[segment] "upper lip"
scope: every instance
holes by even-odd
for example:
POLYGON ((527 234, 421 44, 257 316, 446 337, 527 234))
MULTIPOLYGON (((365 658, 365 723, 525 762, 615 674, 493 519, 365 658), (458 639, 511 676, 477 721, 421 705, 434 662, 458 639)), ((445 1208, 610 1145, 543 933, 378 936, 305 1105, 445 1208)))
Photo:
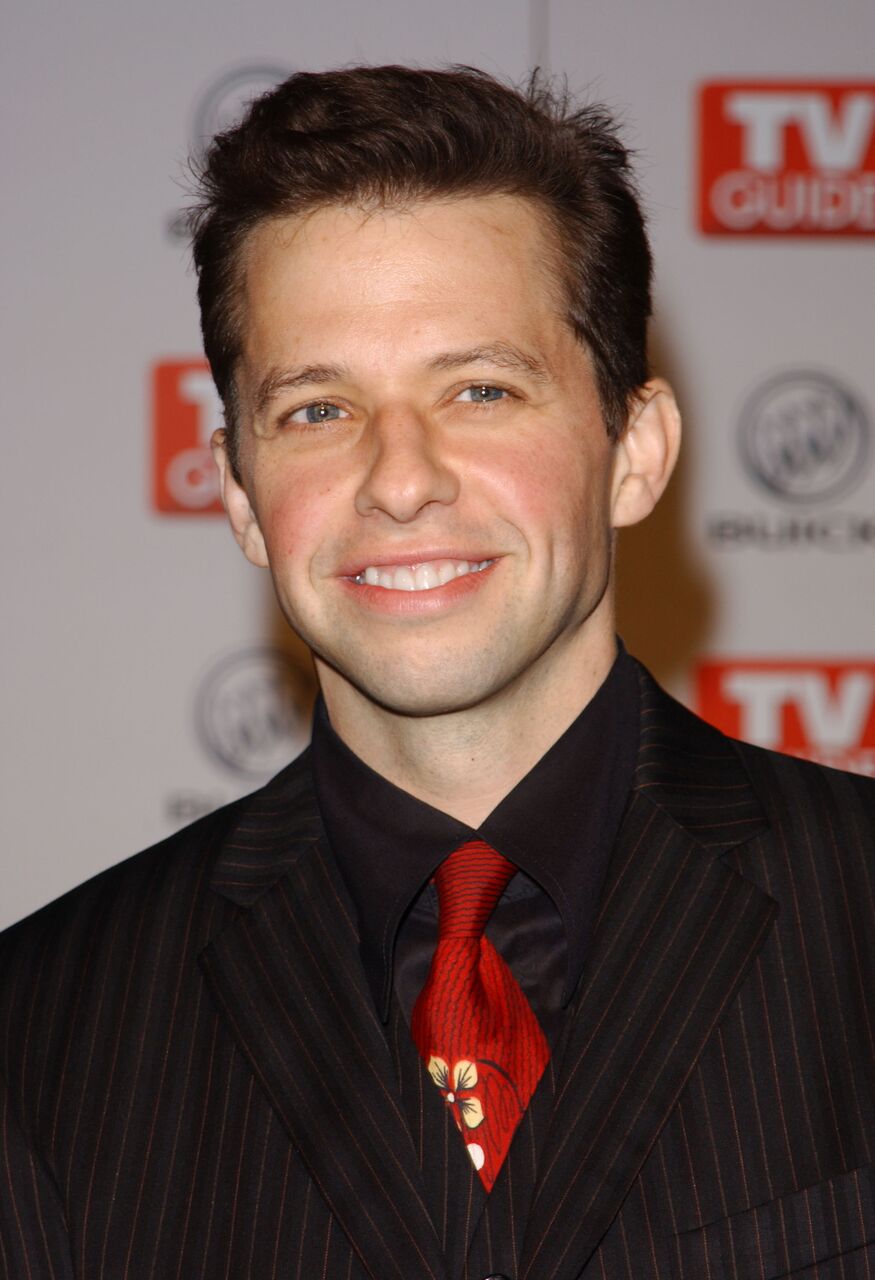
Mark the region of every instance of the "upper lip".
POLYGON ((474 564, 495 558, 494 554, 487 552, 453 549, 444 547, 432 548, 415 548, 376 552, 371 555, 362 555, 343 564, 338 571, 338 576, 355 577, 369 567, 381 568, 406 566, 411 567, 442 560, 463 561, 474 564))

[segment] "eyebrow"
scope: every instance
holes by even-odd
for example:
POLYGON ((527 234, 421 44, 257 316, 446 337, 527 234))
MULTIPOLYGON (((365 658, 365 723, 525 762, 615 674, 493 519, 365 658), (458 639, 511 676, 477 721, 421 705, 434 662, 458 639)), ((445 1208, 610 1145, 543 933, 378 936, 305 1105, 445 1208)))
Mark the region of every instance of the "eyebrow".
MULTIPOLYGON (((452 371, 471 365, 488 364, 530 376, 539 383, 546 384, 552 379, 545 363, 511 344, 500 341, 493 343, 457 351, 442 353, 428 361, 426 368, 436 371, 452 371)), ((317 386, 350 379, 350 370, 344 365, 311 364, 291 369, 273 368, 267 372, 257 388, 255 399, 255 412, 260 415, 277 395, 303 386, 317 386)))
POLYGON ((278 394, 305 385, 311 386, 340 381, 348 377, 350 373, 344 366, 313 364, 291 369, 271 368, 260 382, 255 395, 255 413, 259 415, 278 394))
POLYGON ((439 355, 429 362, 430 369, 451 371, 468 365, 481 364, 493 365, 530 376, 539 383, 546 383, 551 381, 549 370, 545 363, 511 344, 499 341, 494 343, 455 352, 450 352, 439 355))

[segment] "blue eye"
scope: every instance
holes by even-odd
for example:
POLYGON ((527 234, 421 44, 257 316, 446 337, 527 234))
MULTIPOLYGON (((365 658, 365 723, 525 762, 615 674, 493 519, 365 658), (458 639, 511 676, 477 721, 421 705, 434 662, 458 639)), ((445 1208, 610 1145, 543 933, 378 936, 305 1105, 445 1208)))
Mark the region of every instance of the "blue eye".
POLYGON ((470 403, 484 404, 496 401, 506 396, 506 392, 501 388, 487 384, 471 385, 463 391, 460 398, 468 398, 470 403))
POLYGON ((342 410, 335 404, 328 402, 314 402, 298 409, 291 414, 290 419, 293 422, 311 424, 319 424, 341 418, 342 410))

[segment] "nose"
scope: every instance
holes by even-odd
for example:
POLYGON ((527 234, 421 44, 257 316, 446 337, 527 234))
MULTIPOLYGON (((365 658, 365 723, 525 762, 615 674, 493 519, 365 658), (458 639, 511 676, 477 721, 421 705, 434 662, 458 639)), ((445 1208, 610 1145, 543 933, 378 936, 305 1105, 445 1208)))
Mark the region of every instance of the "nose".
POLYGON ((356 495, 355 505, 359 515, 386 514, 399 523, 410 523, 430 504, 451 505, 458 497, 459 483, 457 471, 449 462, 434 425, 412 411, 396 410, 380 414, 371 424, 370 449, 366 469, 356 495))

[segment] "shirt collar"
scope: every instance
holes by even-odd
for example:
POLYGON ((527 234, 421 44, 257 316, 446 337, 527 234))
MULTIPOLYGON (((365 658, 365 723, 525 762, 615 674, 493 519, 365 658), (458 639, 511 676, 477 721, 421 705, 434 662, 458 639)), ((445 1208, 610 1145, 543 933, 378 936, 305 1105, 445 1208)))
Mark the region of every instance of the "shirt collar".
POLYGON ((321 698, 314 716, 312 763, 316 795, 328 838, 357 913, 363 965, 381 1017, 387 1016, 391 992, 393 948, 401 920, 442 859, 468 839, 482 838, 520 868, 550 896, 561 917, 566 937, 566 975, 562 1004, 567 1003, 577 985, 613 842, 621 819, 634 770, 638 737, 638 683, 634 665, 622 646, 604 683, 572 724, 476 830, 410 795, 371 769, 345 745, 332 728, 321 698))

